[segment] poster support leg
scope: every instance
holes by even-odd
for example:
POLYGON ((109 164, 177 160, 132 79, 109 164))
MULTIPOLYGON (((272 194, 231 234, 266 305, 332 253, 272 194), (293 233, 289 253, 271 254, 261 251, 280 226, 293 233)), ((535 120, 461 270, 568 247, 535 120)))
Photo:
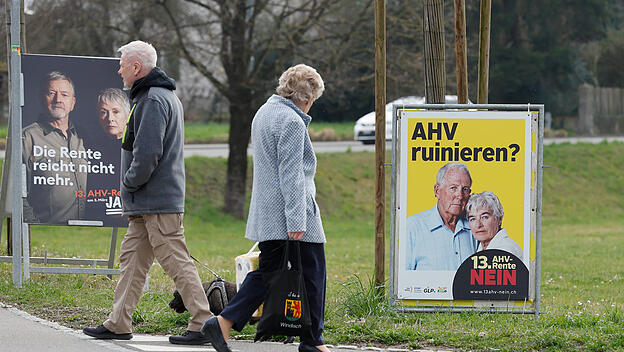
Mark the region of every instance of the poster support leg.
POLYGON ((23 260, 23 277, 24 283, 30 279, 30 246, 29 225, 24 223, 22 224, 23 228, 22 244, 23 252, 22 256, 23 260))
POLYGON ((22 265, 21 261, 22 247, 21 249, 22 242, 22 238, 21 228, 22 226, 21 219, 17 219, 16 217, 11 217, 12 227, 12 258, 13 280, 14 286, 18 288, 22 288, 22 265))
POLYGON ((144 292, 149 290, 149 269, 146 275, 146 278, 143 290, 144 292))
POLYGON ((11 224, 12 222, 11 217, 7 217, 7 255, 10 256, 12 255, 12 235, 11 224))
MULTIPOLYGON (((112 269, 114 265, 115 254, 116 250, 116 243, 118 232, 118 227, 114 227, 112 228, 111 239, 110 249, 109 253, 108 266, 109 269, 112 269)), ((112 279, 112 275, 107 275, 108 279, 112 279)))
POLYGON ((11 151, 10 169, 11 191, 6 195, 11 197, 11 208, 12 238, 13 258, 12 256, 13 268, 13 282, 16 287, 22 287, 22 269, 21 256, 22 252, 21 248, 22 240, 22 195, 21 162, 22 155, 21 144, 21 134, 23 98, 21 94, 21 66, 20 29, 21 0, 11 0, 10 15, 11 22, 10 33, 10 90, 10 127, 11 134, 10 139, 11 151))
MULTIPOLYGON (((2 220, 0 220, 0 241, 3 227, 3 223, 4 217, 11 215, 6 211, 10 209, 10 207, 7 207, 7 195, 9 191, 8 183, 8 179, 10 172, 7 170, 10 170, 10 157, 11 159, 10 143, 8 139, 7 140, 6 149, 5 153, 5 157, 3 160, 2 177, 1 181, 0 196, 0 213, 2 217, 2 220)), ((10 231, 7 231, 7 242, 10 235, 10 231)), ((9 125, 9 131, 10 129, 10 123, 9 125)))

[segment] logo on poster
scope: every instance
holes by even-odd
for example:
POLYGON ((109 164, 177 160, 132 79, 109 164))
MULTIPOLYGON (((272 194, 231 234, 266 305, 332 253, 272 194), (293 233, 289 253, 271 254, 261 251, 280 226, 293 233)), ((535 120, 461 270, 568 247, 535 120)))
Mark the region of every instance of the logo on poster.
POLYGON ((408 286, 404 288, 405 293, 406 292, 413 293, 423 293, 423 289, 420 287, 408 286))
POLYGON ((108 197, 108 199, 105 203, 106 211, 106 215, 120 215, 122 214, 122 210, 121 199, 118 195, 113 197, 108 197))

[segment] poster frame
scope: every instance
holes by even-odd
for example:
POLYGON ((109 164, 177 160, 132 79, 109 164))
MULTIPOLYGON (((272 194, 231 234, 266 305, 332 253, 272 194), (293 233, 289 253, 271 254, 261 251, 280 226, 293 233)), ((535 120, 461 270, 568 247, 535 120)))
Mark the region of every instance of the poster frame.
POLYGON ((389 286, 388 296, 390 305, 403 311, 422 312, 438 312, 443 311, 458 312, 473 311, 499 313, 534 314, 538 316, 540 312, 541 262, 541 241, 543 170, 544 104, 431 104, 393 105, 392 124, 393 128, 392 143, 392 157, 390 213, 390 253, 389 286), (428 111, 432 110, 441 111, 450 110, 454 112, 493 111, 506 111, 528 112, 536 115, 536 129, 532 126, 531 131, 533 135, 531 148, 535 148, 533 166, 531 170, 535 178, 535 186, 531 191, 531 198, 535 197, 535 216, 533 222, 530 226, 535 228, 535 250, 534 295, 532 302, 525 300, 524 304, 520 305, 511 304, 507 301, 482 300, 462 301, 451 300, 446 304, 440 304, 438 300, 433 300, 428 304, 422 300, 403 300, 398 298, 397 291, 398 272, 397 237, 397 212, 399 208, 398 182, 400 169, 400 117, 399 111, 404 109, 428 111), (402 301, 416 301, 416 305, 407 305, 402 301))
MULTIPOLYGON (((24 170, 22 164, 22 110, 24 106, 24 79, 21 62, 22 54, 17 43, 16 50, 11 50, 10 75, 11 79, 9 83, 10 95, 10 105, 9 128, 7 136, 7 152, 3 161, 2 183, 0 203, 0 233, 2 229, 1 220, 9 217, 11 225, 12 254, 8 256, 0 256, 0 262, 12 262, 13 282, 15 287, 22 288, 25 281, 30 280, 30 273, 89 274, 99 274, 106 275, 110 278, 114 275, 119 275, 120 269, 114 269, 114 263, 118 231, 118 226, 104 226, 91 221, 75 221, 62 226, 88 226, 107 227, 111 228, 111 238, 108 259, 51 258, 46 256, 42 257, 30 257, 30 225, 24 222, 22 200, 25 196, 25 185, 23 181, 24 170), (51 266, 47 264, 78 265, 82 267, 51 266), (31 263, 43 264, 45 266, 30 266, 31 263), (97 268, 104 265, 108 268, 97 268), (84 265, 92 266, 85 269, 84 265)), ((118 60, 118 58, 65 55, 27 54, 31 56, 38 56, 118 60)), ((20 4, 14 0, 11 5, 20 4)), ((12 6, 12 15, 16 9, 12 6)), ((46 224, 32 224, 37 226, 46 224)))

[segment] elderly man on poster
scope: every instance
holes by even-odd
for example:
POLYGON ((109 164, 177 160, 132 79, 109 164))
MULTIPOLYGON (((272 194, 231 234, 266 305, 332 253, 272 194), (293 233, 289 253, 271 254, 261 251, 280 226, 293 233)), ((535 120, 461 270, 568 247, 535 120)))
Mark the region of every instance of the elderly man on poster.
POLYGON ((405 270, 425 270, 456 271, 463 261, 475 252, 477 244, 471 233, 468 222, 465 217, 465 208, 471 192, 472 179, 466 165, 462 163, 448 163, 438 170, 434 192, 437 199, 436 205, 432 208, 411 216, 407 220, 406 227, 407 231, 405 265, 405 270))
POLYGON ((85 197, 77 197, 77 193, 85 191, 87 179, 86 173, 80 171, 80 166, 86 164, 87 160, 80 156, 74 157, 73 153, 85 152, 84 144, 69 116, 74 109, 76 102, 74 83, 67 74, 57 71, 46 73, 40 92, 44 111, 35 122, 23 128, 22 134, 23 162, 26 168, 27 196, 24 200, 24 221, 30 223, 53 224, 67 224, 69 220, 79 220, 83 218, 85 210, 85 197))

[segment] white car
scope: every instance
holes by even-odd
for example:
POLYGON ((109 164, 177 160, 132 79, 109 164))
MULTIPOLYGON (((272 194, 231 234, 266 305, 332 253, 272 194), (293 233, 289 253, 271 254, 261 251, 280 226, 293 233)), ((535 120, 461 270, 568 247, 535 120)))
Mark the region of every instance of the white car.
MULTIPOLYGON (((354 131, 354 140, 361 141, 365 144, 373 144, 375 141, 375 110, 358 119, 355 124, 354 131)), ((386 140, 392 140, 392 112, 394 104, 403 105, 425 104, 425 97, 409 96, 407 97, 402 97, 386 104, 386 110, 385 114, 386 122, 386 140)), ((446 95, 445 100, 447 104, 457 104, 457 95, 446 95)))

